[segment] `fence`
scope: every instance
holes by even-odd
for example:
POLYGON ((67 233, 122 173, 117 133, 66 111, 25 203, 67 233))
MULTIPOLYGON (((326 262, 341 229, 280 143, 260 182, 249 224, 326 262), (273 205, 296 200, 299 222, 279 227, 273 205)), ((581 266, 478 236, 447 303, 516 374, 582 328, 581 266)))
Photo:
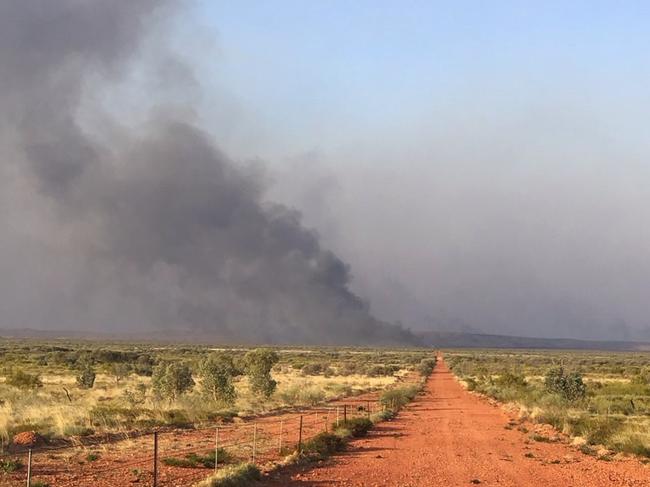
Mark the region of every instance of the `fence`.
POLYGON ((254 419, 246 422, 230 424, 220 424, 207 428, 187 430, 156 431, 146 435, 138 435, 123 441, 98 443, 93 445, 50 447, 0 455, 0 484, 4 486, 31 486, 68 487, 87 486, 106 487, 134 483, 138 485, 160 487, 187 486, 206 477, 227 464, 248 461, 261 465, 278 460, 293 451, 300 450, 303 443, 318 434, 329 430, 332 426, 360 416, 369 416, 382 408, 375 393, 356 398, 254 419))

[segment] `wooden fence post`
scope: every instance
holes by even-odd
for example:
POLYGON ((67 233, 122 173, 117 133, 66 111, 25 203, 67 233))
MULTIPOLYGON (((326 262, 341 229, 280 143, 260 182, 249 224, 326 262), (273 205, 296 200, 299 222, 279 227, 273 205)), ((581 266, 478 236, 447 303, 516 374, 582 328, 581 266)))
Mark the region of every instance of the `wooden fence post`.
POLYGON ((303 417, 302 415, 300 416, 299 433, 298 448, 298 452, 301 453, 302 451, 302 441, 303 421, 303 417))
POLYGON ((28 456, 27 475, 27 484, 26 482, 27 487, 31 487, 31 478, 32 458, 32 449, 30 448, 28 452, 28 456))
POLYGON ((256 450, 257 430, 257 425, 255 422, 253 429, 253 442, 252 459, 252 463, 255 464, 256 462, 256 450))
POLYGON ((154 432, 154 443, 153 466, 153 487, 157 487, 158 483, 157 481, 158 471, 158 431, 154 432))
POLYGON ((218 459, 219 439, 219 428, 217 425, 215 433, 215 461, 214 470, 215 474, 217 473, 218 469, 218 459))

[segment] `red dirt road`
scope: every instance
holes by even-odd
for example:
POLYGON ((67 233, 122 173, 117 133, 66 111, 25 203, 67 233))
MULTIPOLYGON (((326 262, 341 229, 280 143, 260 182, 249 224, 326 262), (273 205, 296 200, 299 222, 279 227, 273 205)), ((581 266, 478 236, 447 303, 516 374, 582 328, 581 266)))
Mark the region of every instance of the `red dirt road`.
MULTIPOLYGON (((608 462, 583 454, 566 443, 543 443, 530 440, 531 433, 506 426, 513 418, 497 406, 492 405, 485 400, 464 390, 455 379, 443 362, 439 362, 423 394, 395 420, 380 425, 366 438, 354 441, 346 453, 337 456, 310 470, 298 469, 277 474, 264 485, 274 486, 312 486, 316 487, 343 486, 394 486, 405 487, 428 486, 465 486, 469 485, 593 487, 606 486, 650 486, 650 468, 631 457, 608 462)), ((536 426, 525 424, 531 431, 536 426)))

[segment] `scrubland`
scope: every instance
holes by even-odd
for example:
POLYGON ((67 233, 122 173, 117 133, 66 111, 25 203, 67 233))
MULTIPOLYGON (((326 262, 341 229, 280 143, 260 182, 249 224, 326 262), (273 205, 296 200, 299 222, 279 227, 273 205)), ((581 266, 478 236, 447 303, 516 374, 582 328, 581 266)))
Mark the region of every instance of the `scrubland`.
POLYGON ((522 415, 540 423, 547 423, 573 437, 585 453, 597 454, 606 460, 608 453, 603 454, 603 447, 613 452, 625 452, 650 458, 650 355, 645 353, 605 352, 473 350, 446 352, 446 361, 452 370, 464 383, 468 389, 485 394, 504 403, 514 404, 520 410, 522 415))
POLYGON ((206 423, 266 412, 280 408, 315 405, 331 399, 385 388, 419 366, 423 359, 431 356, 429 351, 415 350, 300 348, 281 349, 213 348, 205 346, 157 346, 142 344, 17 340, 5 340, 0 343, 0 438, 4 445, 22 431, 34 431, 49 441, 68 441, 87 436, 150 430, 159 427, 195 427, 206 423))

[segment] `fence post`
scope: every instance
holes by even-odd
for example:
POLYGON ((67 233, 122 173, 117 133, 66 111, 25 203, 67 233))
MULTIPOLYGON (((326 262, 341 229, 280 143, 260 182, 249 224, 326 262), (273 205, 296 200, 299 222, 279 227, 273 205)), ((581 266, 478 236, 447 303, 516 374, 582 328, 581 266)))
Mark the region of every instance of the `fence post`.
POLYGON ((369 420, 370 417, 370 400, 367 400, 367 416, 369 420))
POLYGON ((281 418, 280 423, 279 443, 278 446, 278 454, 280 457, 282 453, 282 449, 283 431, 283 421, 281 418))
POLYGON ((157 481, 158 471, 157 473, 158 467, 158 433, 156 430, 154 433, 154 443, 153 466, 153 487, 157 487, 158 483, 157 481))
POLYGON ((344 404, 343 407, 343 418, 344 424, 347 423, 347 404, 344 404))
POLYGON ((301 414, 300 418, 299 431, 298 448, 298 452, 301 453, 302 451, 302 439, 303 421, 303 417, 301 414))
POLYGON ((336 425, 338 428, 339 424, 339 406, 336 406, 336 425))
POLYGON ((32 449, 30 448, 28 452, 28 456, 27 475, 27 484, 26 482, 27 487, 31 487, 31 477, 32 457, 32 449))
POLYGON ((257 424, 255 423, 253 427, 253 440, 252 459, 252 463, 255 464, 256 460, 256 448, 257 428, 257 424))
POLYGON ((327 410, 325 424, 325 432, 327 433, 329 428, 330 414, 330 409, 328 406, 327 410))
POLYGON ((219 439, 219 428, 217 425, 215 433, 215 461, 214 470, 215 474, 217 473, 218 469, 218 459, 219 439))

